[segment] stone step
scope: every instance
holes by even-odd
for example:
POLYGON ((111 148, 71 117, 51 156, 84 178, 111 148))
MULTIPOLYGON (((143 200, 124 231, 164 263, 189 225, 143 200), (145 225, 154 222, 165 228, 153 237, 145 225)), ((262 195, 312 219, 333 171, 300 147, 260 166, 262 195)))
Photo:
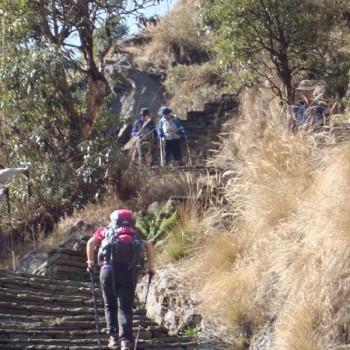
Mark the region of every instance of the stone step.
MULTIPOLYGON (((37 339, 33 338, 23 339, 4 339, 0 338, 0 348, 3 350, 17 349, 26 350, 76 350, 95 349, 99 349, 97 337, 94 339, 79 339, 67 341, 54 339, 37 339)), ((185 350, 196 349, 198 345, 193 341, 186 339, 174 341, 174 339, 168 339, 168 341, 161 339, 154 339, 149 341, 139 340, 137 345, 137 349, 145 349, 143 350, 154 349, 163 350, 170 349, 185 350)), ((107 349, 107 338, 100 338, 101 345, 101 349, 107 349)))
MULTIPOLYGON (((30 338, 45 339, 75 339, 96 338, 96 328, 91 327, 87 330, 61 330, 55 329, 47 330, 32 328, 34 329, 14 329, 11 324, 8 329, 0 329, 0 338, 4 340, 5 339, 26 339, 30 338)), ((101 330, 101 337, 107 338, 107 334, 101 330)))
MULTIPOLYGON (((6 277, 6 278, 19 280, 20 279, 24 279, 28 281, 39 281, 42 283, 46 283, 52 285, 68 285, 72 284, 72 285, 81 283, 79 281, 65 280, 56 280, 46 276, 42 275, 30 274, 30 273, 11 271, 13 270, 0 269, 0 273, 1 277, 6 277)), ((74 251, 75 250, 69 250, 73 255, 74 251)), ((80 258, 83 259, 83 257, 80 258)))
MULTIPOLYGON (((0 314, 0 322, 16 322, 20 323, 27 322, 30 320, 25 316, 21 315, 5 314, 0 314)), ((95 319, 95 314, 93 313, 94 314, 73 315, 69 316, 65 315, 63 317, 64 320, 71 321, 88 321, 92 319, 95 319)), ((43 322, 47 322, 55 317, 51 315, 40 315, 36 317, 34 316, 33 316, 29 319, 36 322, 39 321, 43 322)), ((135 320, 138 317, 134 317, 135 320)))
POLYGON ((27 281, 23 278, 14 280, 12 280, 7 277, 0 277, 0 287, 15 291, 19 290, 23 292, 28 290, 34 292, 34 291, 40 293, 49 295, 53 292, 60 292, 59 296, 60 295, 74 295, 75 293, 81 295, 91 295, 91 289, 90 285, 86 282, 81 282, 72 283, 52 284, 52 285, 45 280, 41 281, 39 280, 27 281))
MULTIPOLYGON (((91 284, 87 282, 69 281, 61 281, 42 276, 20 273, 16 273, 0 269, 0 349, 45 350, 88 350, 100 349, 97 341, 95 311, 91 288, 91 284)), ((168 349, 189 350, 198 348, 198 344, 189 337, 170 337, 167 329, 146 317, 146 311, 142 302, 136 301, 135 305, 133 323, 133 332, 135 337, 139 334, 137 349, 149 350, 154 349, 163 350, 168 349)), ((99 318, 99 327, 101 343, 101 349, 107 349, 108 338, 104 316, 102 294, 98 283, 95 283, 99 318)))
MULTIPOLYGON (((20 302, 22 304, 39 304, 44 306, 47 305, 52 305, 52 304, 65 306, 68 307, 77 307, 87 305, 92 305, 93 300, 91 295, 84 298, 77 296, 72 297, 64 296, 52 296, 51 294, 35 293, 25 292, 27 293, 12 293, 7 290, 3 288, 0 288, 0 308, 4 304, 10 303, 16 301, 16 303, 20 302)), ((98 295, 96 300, 98 304, 102 303, 102 297, 98 295)))
MULTIPOLYGON (((0 339, 0 348, 4 350, 17 349, 26 350, 33 349, 40 350, 38 349, 53 350, 78 350, 99 349, 97 339, 80 339, 67 341, 51 339, 33 339, 29 338, 24 340, 24 339, 0 339)), ((102 349, 107 349, 107 339, 102 341, 102 338, 101 341, 102 349)))
MULTIPOLYGON (((7 322, 11 322, 14 324, 19 323, 17 324, 25 323, 38 322, 49 323, 53 319, 57 319, 60 317, 52 313, 48 314, 31 315, 30 319, 25 311, 25 315, 21 314, 16 314, 13 309, 9 309, 10 311, 9 313, 1 312, 0 315, 0 324, 6 324, 7 322)), ((95 320, 95 310, 91 308, 84 311, 89 311, 82 314, 73 315, 69 315, 68 316, 66 312, 60 319, 64 322, 69 322, 88 321, 95 320)), ((140 322, 143 327, 155 326, 157 323, 143 316, 144 312, 139 311, 138 309, 139 313, 134 312, 133 322, 138 326, 140 322)), ((99 318, 102 320, 104 316, 103 310, 99 307, 99 318)))

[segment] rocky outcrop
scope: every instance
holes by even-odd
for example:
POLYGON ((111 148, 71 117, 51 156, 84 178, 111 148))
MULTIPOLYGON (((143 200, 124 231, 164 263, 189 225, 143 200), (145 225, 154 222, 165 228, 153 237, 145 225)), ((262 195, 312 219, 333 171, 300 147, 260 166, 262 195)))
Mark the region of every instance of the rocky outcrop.
MULTIPOLYGON (((223 342, 215 332, 216 327, 212 325, 202 317, 197 308, 200 301, 200 296, 192 287, 180 271, 170 264, 157 271, 155 276, 150 285, 146 307, 148 316, 159 324, 165 326, 172 335, 191 333, 197 336, 199 344, 199 349, 213 349, 217 350, 232 349, 232 346, 223 342)), ((147 290, 148 278, 145 277, 138 285, 136 292, 138 296, 139 300, 143 300, 147 290)))
POLYGON ((141 107, 146 107, 153 111, 157 111, 164 101, 164 90, 158 77, 142 71, 138 69, 134 65, 131 56, 125 52, 115 52, 109 56, 105 63, 105 69, 106 77, 110 85, 116 96, 112 101, 110 106, 111 111, 114 115, 124 117, 129 116, 135 119, 139 114, 141 107))
MULTIPOLYGON (((190 287, 185 285, 185 281, 181 279, 177 270, 173 266, 168 265, 157 272, 152 282, 147 301, 146 307, 148 312, 148 316, 155 320, 158 323, 164 326, 168 329, 170 334, 176 335, 187 329, 191 329, 195 331, 201 328, 202 316, 195 310, 198 303, 198 297, 194 291, 192 291, 190 287)), ((144 281, 138 285, 137 293, 141 301, 145 291, 147 283, 144 281)))
POLYGON ((46 260, 36 269, 32 272, 37 275, 47 276, 53 278, 59 279, 80 280, 85 280, 86 276, 86 243, 90 236, 91 235, 84 235, 81 239, 76 239, 76 243, 74 244, 72 248, 65 248, 65 247, 56 249, 55 253, 46 260))

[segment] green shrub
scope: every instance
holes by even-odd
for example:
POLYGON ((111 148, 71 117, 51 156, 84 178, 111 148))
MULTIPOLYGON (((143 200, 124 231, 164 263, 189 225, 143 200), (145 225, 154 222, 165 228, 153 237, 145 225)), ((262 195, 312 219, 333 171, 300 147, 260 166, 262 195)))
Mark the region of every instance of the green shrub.
POLYGON ((138 227, 145 238, 154 244, 161 239, 170 227, 175 223, 177 216, 177 212, 171 210, 171 202, 170 200, 162 207, 160 207, 159 203, 156 202, 151 204, 148 209, 146 215, 142 215, 138 213, 134 213, 137 220, 138 227))

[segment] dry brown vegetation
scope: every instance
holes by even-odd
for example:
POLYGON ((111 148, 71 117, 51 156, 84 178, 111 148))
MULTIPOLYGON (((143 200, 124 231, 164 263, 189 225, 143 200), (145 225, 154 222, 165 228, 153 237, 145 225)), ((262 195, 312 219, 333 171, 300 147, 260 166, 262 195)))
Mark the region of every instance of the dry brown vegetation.
MULTIPOLYGON (((188 265, 188 276, 195 276, 193 282, 200 281, 199 287, 203 297, 202 311, 219 326, 225 324, 224 333, 237 347, 263 327, 268 320, 276 317, 273 327, 273 349, 324 349, 331 344, 345 344, 349 342, 347 306, 350 300, 349 282, 350 270, 350 242, 349 238, 350 220, 350 142, 334 146, 331 137, 323 137, 323 148, 319 143, 320 136, 304 133, 292 136, 286 131, 283 112, 275 100, 269 100, 267 92, 255 90, 244 97, 241 119, 223 145, 222 151, 215 161, 219 163, 225 160, 239 162, 241 169, 235 178, 227 182, 225 193, 227 201, 226 209, 235 218, 223 233, 212 226, 206 226, 206 236, 213 235, 213 239, 202 240, 200 253, 194 252, 188 265)), ((218 211, 222 213, 222 206, 218 211)))

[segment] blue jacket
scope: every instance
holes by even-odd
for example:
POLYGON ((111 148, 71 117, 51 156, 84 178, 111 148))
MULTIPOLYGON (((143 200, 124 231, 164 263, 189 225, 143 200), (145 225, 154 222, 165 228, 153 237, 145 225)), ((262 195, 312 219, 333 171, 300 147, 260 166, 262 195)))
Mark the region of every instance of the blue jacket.
POLYGON ((298 125, 302 125, 307 123, 315 125, 322 125, 324 124, 324 120, 329 116, 325 114, 325 109, 327 108, 323 105, 319 104, 315 101, 313 101, 309 104, 304 101, 300 101, 297 103, 296 116, 296 124, 298 125))
POLYGON ((140 138, 147 137, 145 138, 152 137, 157 138, 158 136, 155 124, 153 120, 148 121, 145 123, 147 123, 143 128, 144 122, 144 118, 143 120, 142 118, 135 121, 131 134, 132 136, 136 136, 140 138))

